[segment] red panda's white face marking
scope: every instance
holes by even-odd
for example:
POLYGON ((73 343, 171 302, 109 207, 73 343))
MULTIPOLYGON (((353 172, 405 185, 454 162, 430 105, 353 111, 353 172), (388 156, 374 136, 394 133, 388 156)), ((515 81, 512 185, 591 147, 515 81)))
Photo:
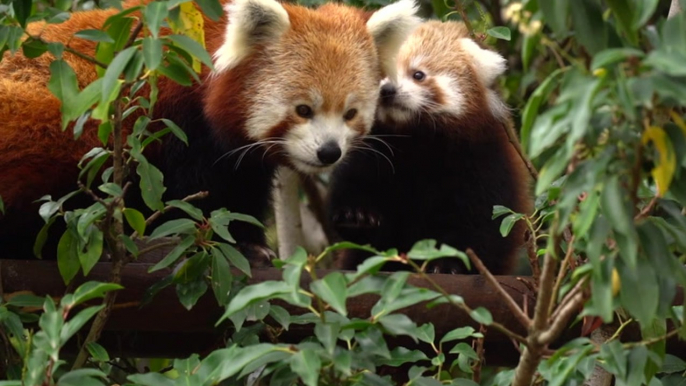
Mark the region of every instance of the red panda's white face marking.
MULTIPOLYGON (((329 168, 345 156, 353 139, 368 133, 373 123, 378 97, 378 82, 383 74, 392 74, 395 70, 395 56, 403 40, 419 22, 413 0, 401 0, 374 13, 365 24, 365 17, 360 9, 334 4, 327 4, 315 10, 269 0, 234 0, 227 8, 229 21, 224 42, 215 52, 215 72, 209 80, 221 85, 223 78, 233 78, 242 84, 241 88, 233 87, 243 103, 240 113, 244 118, 245 138, 272 146, 275 153, 285 154, 289 164, 306 173, 320 172, 329 168)), ((232 108, 226 103, 237 96, 222 95, 211 97, 209 102, 215 107, 207 114, 232 108)), ((222 111, 214 120, 220 126, 230 118, 222 111)))
POLYGON ((431 119, 446 118, 461 118, 488 105, 493 114, 499 117, 504 117, 506 112, 504 106, 491 87, 496 78, 505 70, 505 61, 499 54, 481 47, 468 37, 468 32, 461 23, 430 21, 419 26, 402 46, 397 58, 398 76, 395 81, 387 78, 381 82, 380 95, 380 105, 377 116, 382 121, 391 121, 395 123, 406 123, 431 115, 431 119))

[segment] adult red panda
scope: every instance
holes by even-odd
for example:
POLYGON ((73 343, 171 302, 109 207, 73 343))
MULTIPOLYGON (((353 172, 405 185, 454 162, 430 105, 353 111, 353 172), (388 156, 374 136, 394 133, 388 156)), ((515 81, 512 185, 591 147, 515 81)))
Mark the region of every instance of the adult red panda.
MULTIPOLYGON (((495 52, 483 48, 470 38, 463 23, 430 21, 417 28, 402 46, 397 58, 398 81, 382 81, 377 122, 372 130, 372 136, 332 172, 328 209, 334 227, 342 239, 372 246, 378 249, 398 248, 399 252, 406 252, 420 239, 433 239, 461 250, 472 248, 495 274, 507 274, 511 269, 525 232, 523 224, 517 224, 508 237, 504 239, 499 232, 500 219, 492 221, 493 205, 504 205, 519 213, 529 213, 532 207, 527 169, 506 135, 505 127, 510 124, 509 111, 492 88, 495 79, 505 71, 505 60, 495 52)), ((432 273, 466 273, 465 268, 457 258, 434 261, 428 268, 432 273)), ((347 249, 338 263, 342 269, 353 269, 368 255, 347 249)))
MULTIPOLYGON (((228 17, 216 22, 205 17, 204 23, 207 50, 213 55, 215 70, 202 69, 202 83, 186 88, 164 78, 159 80, 159 98, 155 108, 155 117, 171 119, 186 132, 189 146, 170 136, 146 156, 163 172, 167 189, 164 199, 180 198, 202 190, 209 191, 209 197, 194 203, 205 212, 222 207, 262 219, 267 208, 274 170, 277 165, 288 165, 308 174, 329 169, 347 154, 354 139, 368 132, 373 122, 380 79, 395 70, 394 57, 402 41, 418 22, 413 0, 401 0, 372 13, 339 4, 327 4, 315 10, 272 0, 235 0, 224 6, 228 17), (236 151, 242 147, 253 151, 236 151)), ((6 54, 0 64, 0 192, 7 213, 0 217, 0 243, 3 253, 10 253, 13 246, 31 245, 41 224, 34 201, 47 193, 58 197, 77 188, 78 162, 87 151, 99 145, 96 121, 87 122, 82 137, 75 142, 70 131, 61 131, 60 103, 48 90, 49 66, 53 58, 47 54, 35 59, 6 54)), ((96 43, 73 36, 79 30, 100 28, 114 10, 94 10, 74 13, 69 20, 61 24, 32 23, 28 27, 29 33, 49 42, 60 42, 93 57, 96 43)), ((97 78, 95 65, 70 53, 64 53, 64 59, 74 68, 81 88, 97 78)), ((239 242, 264 246, 264 234, 258 227, 234 222, 229 229, 239 242)), ((140 4, 140 0, 129 0, 124 7, 140 4)), ((26 253, 30 248, 16 251, 26 253)))

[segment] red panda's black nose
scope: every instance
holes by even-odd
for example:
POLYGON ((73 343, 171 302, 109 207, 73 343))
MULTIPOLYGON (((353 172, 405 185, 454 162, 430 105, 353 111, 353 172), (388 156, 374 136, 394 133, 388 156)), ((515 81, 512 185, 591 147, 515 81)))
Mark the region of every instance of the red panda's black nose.
POLYGON ((323 144, 317 151, 317 157, 322 163, 326 165, 330 165, 338 161, 342 154, 342 152, 338 144, 334 141, 330 141, 323 144))
POLYGON ((390 83, 387 83, 382 86, 380 90, 380 94, 381 102, 387 104, 392 102, 397 93, 397 89, 394 85, 390 83))

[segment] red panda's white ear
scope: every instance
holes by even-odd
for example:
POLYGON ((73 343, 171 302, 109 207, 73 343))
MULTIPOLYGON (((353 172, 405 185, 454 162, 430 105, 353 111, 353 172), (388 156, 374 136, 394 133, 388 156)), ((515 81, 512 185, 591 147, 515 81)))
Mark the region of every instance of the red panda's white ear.
POLYGON ((396 56, 402 44, 414 29, 421 23, 421 19, 416 15, 418 8, 414 0, 401 0, 388 5, 374 12, 367 22, 367 28, 369 32, 373 37, 378 50, 380 65, 385 75, 395 79, 397 71, 396 56))
POLYGON ((462 38, 461 41, 462 48, 472 57, 477 75, 484 86, 489 87, 491 86, 497 77, 504 73, 506 69, 506 60, 499 54, 491 50, 482 48, 470 38, 462 38))
POLYGON ((261 44, 278 39, 290 26, 289 16, 283 6, 274 0, 234 0, 225 6, 225 10, 228 15, 228 22, 223 45, 214 53, 214 66, 217 73, 233 68, 242 60, 247 57, 255 46, 261 44))

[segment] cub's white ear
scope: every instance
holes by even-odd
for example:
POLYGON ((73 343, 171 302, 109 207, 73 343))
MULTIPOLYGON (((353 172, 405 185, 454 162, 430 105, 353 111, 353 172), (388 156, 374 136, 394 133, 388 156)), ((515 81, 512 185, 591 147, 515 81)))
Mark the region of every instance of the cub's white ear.
POLYGON ((473 58, 473 62, 477 75, 484 86, 490 87, 498 76, 500 76, 506 69, 506 61, 499 53, 486 49, 482 48, 470 38, 462 38, 461 41, 462 48, 473 58))
POLYGON ((373 37, 378 50, 380 63, 382 69, 385 75, 395 79, 397 71, 396 56, 402 44, 410 34, 422 21, 416 14, 418 8, 414 0, 401 0, 388 5, 374 12, 367 23, 367 28, 369 32, 373 37))
POLYGON ((233 68, 242 60, 249 55, 251 51, 256 45, 277 39, 290 27, 289 17, 283 6, 274 0, 234 0, 225 6, 225 10, 228 15, 228 22, 223 45, 214 53, 214 65, 217 73, 233 68))

